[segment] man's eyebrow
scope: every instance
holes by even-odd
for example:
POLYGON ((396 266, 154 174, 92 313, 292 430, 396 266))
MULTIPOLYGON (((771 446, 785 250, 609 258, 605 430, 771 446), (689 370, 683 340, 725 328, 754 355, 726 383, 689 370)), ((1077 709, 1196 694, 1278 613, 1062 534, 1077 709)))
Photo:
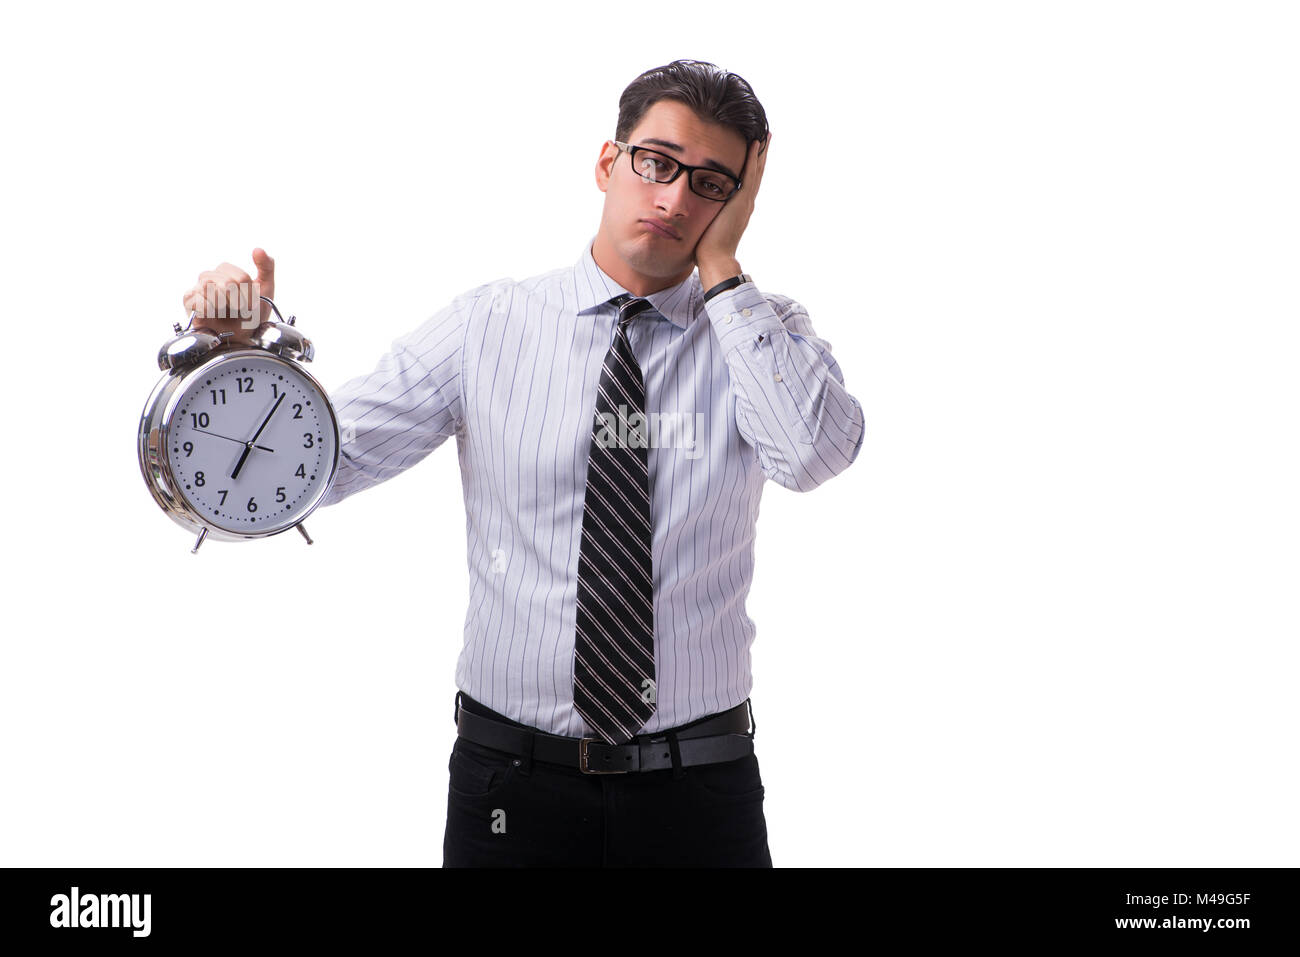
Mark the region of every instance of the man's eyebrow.
MULTIPOLYGON (((684 152, 684 147, 674 142, 653 138, 644 138, 640 145, 655 145, 678 152, 684 152)), ((714 159, 706 158, 702 165, 726 174, 733 179, 738 179, 738 176, 724 165, 714 159)))

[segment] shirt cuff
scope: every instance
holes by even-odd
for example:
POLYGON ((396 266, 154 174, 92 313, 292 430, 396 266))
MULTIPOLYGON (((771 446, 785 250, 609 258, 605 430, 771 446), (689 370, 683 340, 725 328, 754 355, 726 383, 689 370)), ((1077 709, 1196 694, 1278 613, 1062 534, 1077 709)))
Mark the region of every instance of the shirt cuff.
POLYGON ((771 305, 758 289, 755 283, 751 281, 739 285, 716 296, 704 304, 715 333, 725 353, 747 344, 757 342, 784 330, 784 326, 771 305))

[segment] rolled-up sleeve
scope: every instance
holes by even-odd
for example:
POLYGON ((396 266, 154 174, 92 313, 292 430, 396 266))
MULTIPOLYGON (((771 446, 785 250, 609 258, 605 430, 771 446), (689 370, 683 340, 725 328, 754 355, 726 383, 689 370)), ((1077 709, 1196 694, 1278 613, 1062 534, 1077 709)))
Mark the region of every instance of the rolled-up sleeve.
POLYGON ((739 433, 753 446, 765 476, 794 491, 809 491, 845 469, 856 459, 864 439, 865 425, 862 407, 846 390, 842 373, 828 343, 816 336, 805 308, 787 297, 762 294, 753 282, 746 282, 718 295, 704 305, 728 366, 739 433))
POLYGON ((389 479, 415 465, 464 425, 464 408, 461 384, 461 366, 464 335, 464 318, 461 300, 457 300, 412 332, 394 341, 391 350, 381 358, 371 373, 350 380, 330 395, 342 432, 339 465, 332 488, 320 505, 332 505, 359 491, 389 479))

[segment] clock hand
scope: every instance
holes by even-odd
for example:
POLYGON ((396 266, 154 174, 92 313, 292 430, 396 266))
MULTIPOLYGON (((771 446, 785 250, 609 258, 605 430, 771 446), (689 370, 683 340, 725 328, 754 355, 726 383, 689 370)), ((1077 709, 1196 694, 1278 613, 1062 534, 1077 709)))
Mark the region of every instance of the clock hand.
POLYGON ((231 473, 231 478, 236 479, 241 468, 246 460, 251 449, 251 443, 245 443, 242 451, 231 473))
POLYGON ((279 404, 285 399, 285 393, 281 393, 277 400, 257 431, 248 442, 249 445, 254 444, 278 408, 279 404))
MULTIPOLYGON (((194 428, 190 430, 193 431, 218 437, 241 444, 246 444, 241 440, 202 429, 194 428)), ((274 452, 274 450, 258 445, 254 445, 255 448, 270 452, 274 452)))
POLYGON ((261 424, 250 440, 245 443, 245 447, 231 474, 231 479, 236 479, 254 444, 273 416, 278 407, 285 397, 285 393, 281 393, 261 424))
MULTIPOLYGON (((246 443, 242 443, 245 447, 231 474, 231 478, 237 478, 237 472, 242 466, 243 462, 246 458, 249 450, 246 443)), ((251 447, 268 452, 274 453, 274 450, 260 445, 255 445, 251 447)))
POLYGON ((191 431, 199 432, 205 434, 211 435, 239 443, 243 445, 243 441, 232 437, 209 431, 193 427, 191 431))

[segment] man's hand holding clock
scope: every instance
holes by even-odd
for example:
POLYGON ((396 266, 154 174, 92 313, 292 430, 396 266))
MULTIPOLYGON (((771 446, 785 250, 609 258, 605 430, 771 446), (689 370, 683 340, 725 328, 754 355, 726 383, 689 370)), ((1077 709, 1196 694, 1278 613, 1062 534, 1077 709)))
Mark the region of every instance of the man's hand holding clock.
POLYGON ((194 326, 211 330, 216 333, 233 333, 237 339, 244 339, 261 323, 271 318, 272 308, 260 296, 273 300, 275 292, 274 261, 262 248, 255 248, 251 254, 257 274, 256 281, 237 266, 225 261, 214 269, 201 272, 195 285, 184 294, 183 303, 186 310, 195 314, 194 326))

